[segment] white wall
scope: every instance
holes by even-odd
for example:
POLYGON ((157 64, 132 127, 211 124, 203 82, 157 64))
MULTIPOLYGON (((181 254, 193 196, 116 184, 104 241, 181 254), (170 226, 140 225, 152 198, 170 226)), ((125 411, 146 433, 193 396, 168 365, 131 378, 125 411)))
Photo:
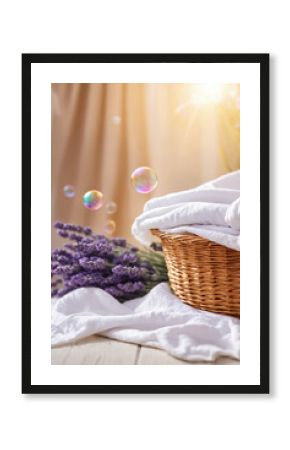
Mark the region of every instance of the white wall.
POLYGON ((289 102, 290 98, 289 25, 288 2, 282 0, 274 2, 245 0, 241 2, 225 1, 150 1, 137 2, 125 0, 105 2, 81 1, 61 2, 53 0, 47 3, 27 0, 2 4, 0 33, 1 51, 1 150, 2 238, 1 262, 8 272, 1 279, 5 292, 1 295, 2 309, 0 333, 1 351, 1 403, 2 415, 0 441, 2 448, 56 449, 105 448, 147 449, 210 448, 236 449, 255 448, 272 449, 280 437, 287 447, 288 436, 290 379, 289 360, 289 261, 286 257, 289 243, 285 237, 289 227, 289 198, 287 194, 290 162, 289 153, 289 102), (52 396, 21 396, 20 391, 20 327, 20 258, 16 252, 20 245, 20 170, 21 114, 20 105, 21 83, 21 52, 271 52, 271 144, 272 200, 271 221, 273 238, 271 255, 272 275, 272 296, 271 319, 272 323, 271 396, 149 396, 145 397, 52 396), (286 208, 282 210, 284 200, 286 208))

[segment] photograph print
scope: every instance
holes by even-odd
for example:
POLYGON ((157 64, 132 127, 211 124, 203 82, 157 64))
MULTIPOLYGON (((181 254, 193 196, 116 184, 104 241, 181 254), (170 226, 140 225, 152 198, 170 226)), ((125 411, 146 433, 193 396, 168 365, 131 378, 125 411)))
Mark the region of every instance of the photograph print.
POLYGON ((31 109, 31 121, 24 117, 23 151, 31 151, 31 218, 31 301, 23 291, 23 306, 31 309, 23 314, 23 392, 158 393, 251 393, 268 393, 268 301, 266 268, 262 268, 261 247, 265 254, 264 263, 267 267, 268 229, 267 219, 268 152, 267 118, 268 114, 268 55, 23 55, 23 113, 31 109), (41 253, 45 269, 50 263, 50 274, 36 266, 39 247, 33 229, 45 222, 47 250, 41 253), (43 151, 43 165, 47 172, 43 181, 50 211, 43 214, 36 187, 42 156, 38 153, 43 151), (35 277, 35 287, 43 281, 37 302, 33 298, 35 277), (24 130, 31 127, 31 142, 24 130), (72 75, 69 66, 78 68, 72 75), (28 351, 28 336, 33 340, 28 351), (36 147, 41 138, 43 147, 36 147), (184 75, 184 65, 189 73, 184 75))

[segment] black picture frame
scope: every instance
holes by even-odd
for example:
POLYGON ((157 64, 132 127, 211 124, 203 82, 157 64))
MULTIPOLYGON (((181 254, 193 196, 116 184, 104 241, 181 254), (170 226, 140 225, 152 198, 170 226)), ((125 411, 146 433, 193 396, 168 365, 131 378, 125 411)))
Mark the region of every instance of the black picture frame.
POLYGON ((269 54, 252 54, 22 54, 22 61, 22 393, 45 394, 63 393, 90 394, 225 394, 269 394, 269 58, 269 54), (31 380, 31 66, 34 63, 144 63, 260 63, 260 219, 260 356, 260 383, 256 385, 122 385, 32 385, 31 380))

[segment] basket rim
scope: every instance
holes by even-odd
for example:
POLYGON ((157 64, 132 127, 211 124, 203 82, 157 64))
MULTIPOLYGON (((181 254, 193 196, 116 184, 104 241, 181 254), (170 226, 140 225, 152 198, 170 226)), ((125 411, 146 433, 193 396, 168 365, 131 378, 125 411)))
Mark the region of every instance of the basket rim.
POLYGON ((181 241, 181 240, 189 242, 198 242, 206 244, 210 246, 215 246, 227 248, 229 250, 235 252, 240 253, 240 251, 228 247, 195 234, 189 233, 173 234, 161 231, 162 230, 156 229, 150 229, 151 233, 155 236, 161 239, 164 238, 173 242, 174 241, 181 241))

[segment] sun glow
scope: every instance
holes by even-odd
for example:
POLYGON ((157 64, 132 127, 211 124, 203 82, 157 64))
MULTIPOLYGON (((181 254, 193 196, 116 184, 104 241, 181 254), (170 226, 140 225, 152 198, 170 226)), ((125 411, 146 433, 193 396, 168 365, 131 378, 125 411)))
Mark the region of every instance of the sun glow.
POLYGON ((175 110, 177 114, 183 113, 194 108, 196 111, 200 109, 206 109, 223 105, 229 110, 235 110, 240 109, 240 105, 239 100, 240 100, 239 85, 235 84, 204 83, 206 84, 194 84, 188 85, 188 89, 187 91, 188 97, 187 101, 180 103, 175 110))
POLYGON ((198 105, 204 105, 212 103, 216 104, 221 102, 224 96, 224 84, 196 84, 192 86, 193 91, 191 97, 192 103, 198 105))

